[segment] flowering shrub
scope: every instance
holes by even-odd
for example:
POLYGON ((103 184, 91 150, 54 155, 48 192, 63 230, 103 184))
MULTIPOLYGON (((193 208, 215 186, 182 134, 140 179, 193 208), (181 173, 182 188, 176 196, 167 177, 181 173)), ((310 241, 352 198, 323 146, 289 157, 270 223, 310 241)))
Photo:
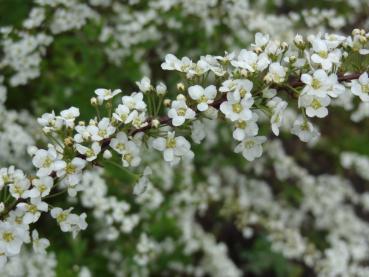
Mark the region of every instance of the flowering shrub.
POLYGON ((332 1, 303 9, 296 1, 191 1, 173 0, 137 1, 93 0, 82 2, 70 0, 37 0, 32 5, 20 4, 27 12, 0 28, 1 59, 0 65, 0 271, 5 276, 95 276, 111 274, 117 276, 163 276, 168 275, 213 276, 273 275, 368 276, 369 226, 367 219, 369 200, 367 189, 369 156, 366 118, 369 114, 369 33, 360 27, 369 27, 367 1, 332 1))

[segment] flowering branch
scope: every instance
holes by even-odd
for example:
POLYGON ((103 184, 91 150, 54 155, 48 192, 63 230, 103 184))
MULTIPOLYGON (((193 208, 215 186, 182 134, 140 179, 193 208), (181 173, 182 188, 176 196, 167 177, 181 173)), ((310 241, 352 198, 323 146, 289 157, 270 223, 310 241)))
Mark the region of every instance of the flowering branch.
MULTIPOLYGON (((153 86, 147 77, 137 83, 139 91, 122 97, 121 102, 114 106, 114 99, 123 92, 119 89, 97 89, 91 103, 96 109, 96 116, 88 121, 75 122, 80 113, 78 108, 72 107, 57 115, 53 112, 44 114, 38 121, 50 141, 47 149, 30 148, 33 165, 37 168, 36 176, 28 177, 21 171, 13 167, 0 169, 0 189, 11 194, 12 204, 2 203, 1 215, 4 220, 0 222, 0 239, 5 238, 2 256, 11 256, 19 253, 21 245, 30 241, 29 225, 38 221, 41 213, 50 211, 50 215, 55 218, 62 231, 76 234, 87 227, 85 214, 78 215, 71 213, 72 209, 50 208, 46 202, 52 190, 66 191, 73 198, 82 190, 81 184, 82 172, 91 166, 98 165, 99 161, 119 158, 124 168, 136 168, 141 165, 144 146, 162 152, 164 160, 171 165, 176 165, 183 159, 193 159, 190 142, 199 143, 204 139, 207 120, 222 118, 232 126, 232 135, 237 144, 233 150, 250 162, 260 157, 263 151, 262 145, 268 138, 264 135, 259 135, 259 125, 270 119, 271 131, 277 136, 289 103, 277 94, 278 90, 291 90, 298 101, 290 104, 299 113, 290 131, 306 142, 313 141, 319 134, 309 118, 328 116, 328 106, 336 99, 346 94, 358 96, 363 102, 369 102, 369 89, 368 64, 357 65, 362 73, 347 73, 343 64, 353 55, 367 55, 369 34, 362 30, 354 30, 352 36, 345 37, 337 35, 311 36, 306 40, 300 36, 295 36, 294 45, 271 40, 268 35, 256 34, 255 41, 248 50, 244 49, 237 54, 232 53, 221 56, 205 56, 195 63, 187 57, 180 59, 171 54, 166 56, 161 69, 180 72, 183 79, 177 86, 178 93, 174 100, 166 99, 167 87, 162 83, 153 86), (18 213, 22 214, 22 226, 13 223, 18 213), (177 136, 182 131, 190 132, 190 136, 177 136), (167 108, 164 115, 158 116, 163 107, 167 108)), ((143 172, 142 178, 147 178, 143 172)))

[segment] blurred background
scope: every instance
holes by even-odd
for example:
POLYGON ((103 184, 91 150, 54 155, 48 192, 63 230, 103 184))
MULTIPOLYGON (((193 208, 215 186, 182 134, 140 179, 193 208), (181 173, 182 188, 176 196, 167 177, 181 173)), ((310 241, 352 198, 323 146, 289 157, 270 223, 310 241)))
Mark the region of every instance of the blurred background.
MULTIPOLYGON (((206 143, 194 146, 195 160, 172 168, 162 162, 159 153, 148 153, 145 163, 153 165, 151 185, 143 195, 133 198, 134 178, 127 172, 109 165, 85 174, 83 178, 85 190, 76 200, 64 196, 55 198, 55 206, 61 206, 67 201, 73 202, 77 212, 86 212, 89 227, 75 239, 64 233, 47 217, 41 219, 39 228, 51 243, 46 256, 38 257, 26 249, 3 270, 2 276, 318 276, 369 276, 369 121, 369 108, 354 99, 340 99, 330 110, 330 116, 316 122, 322 135, 316 143, 308 145, 284 131, 278 138, 271 135, 262 158, 250 163, 233 152, 231 133, 228 124, 208 122, 206 143)), ((0 0, 0 167, 14 165, 29 173, 33 172, 27 150, 30 145, 44 146, 48 144, 35 119, 46 112, 58 112, 71 106, 80 107, 82 120, 91 118, 96 112, 89 102, 96 88, 120 88, 127 94, 138 90, 135 82, 148 75, 154 84, 162 81, 167 84, 170 98, 181 76, 163 71, 160 66, 166 54, 172 53, 179 57, 186 56, 194 60, 207 54, 218 55, 249 47, 256 32, 268 33, 271 38, 291 43, 297 33, 305 35, 328 32, 349 35, 353 28, 369 28, 369 2, 365 0, 294 1, 290 0, 153 0, 149 1, 87 0, 0 0)), ((267 123, 261 129, 268 130, 267 123)))

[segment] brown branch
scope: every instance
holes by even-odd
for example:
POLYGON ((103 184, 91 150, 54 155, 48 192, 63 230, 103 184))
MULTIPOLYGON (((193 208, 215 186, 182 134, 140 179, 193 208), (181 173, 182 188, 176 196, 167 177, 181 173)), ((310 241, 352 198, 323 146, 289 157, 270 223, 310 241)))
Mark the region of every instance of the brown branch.
MULTIPOLYGON (((339 75, 338 78, 338 82, 345 82, 353 80, 358 79, 362 73, 353 73, 351 74, 343 75, 339 75)), ((130 132, 133 136, 134 135, 140 132, 143 132, 152 128, 153 128, 152 123, 153 119, 149 118, 146 122, 147 124, 143 127, 136 129, 135 129, 130 132)), ((214 108, 219 110, 221 104, 225 101, 226 101, 226 94, 223 94, 222 97, 210 104, 208 105, 214 108)), ((162 116, 157 119, 160 123, 160 125, 171 125, 171 118, 170 118, 166 115, 162 116)), ((296 88, 304 86, 304 84, 301 80, 296 78, 297 79, 291 80, 289 82, 289 86, 296 88)), ((109 146, 111 138, 107 138, 109 139, 104 139, 101 146, 102 150, 102 151, 106 150, 109 146)), ((276 88, 282 88, 277 86, 276 86, 276 88)))

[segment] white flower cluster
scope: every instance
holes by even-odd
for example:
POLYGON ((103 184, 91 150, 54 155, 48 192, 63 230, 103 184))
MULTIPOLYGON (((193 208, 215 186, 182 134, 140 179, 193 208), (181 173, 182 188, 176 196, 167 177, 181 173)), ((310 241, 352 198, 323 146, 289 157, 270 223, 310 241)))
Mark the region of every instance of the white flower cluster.
MULTIPOLYGON (((73 232, 74 235, 88 226, 85 221, 86 213, 79 216, 71 213, 71 208, 64 211, 60 208, 52 208, 51 210, 45 200, 52 195, 51 191, 54 187, 54 179, 46 173, 46 164, 52 163, 51 156, 49 155, 43 159, 43 167, 38 171, 38 177, 30 179, 20 170, 13 167, 5 168, 0 169, 0 189, 4 196, 5 201, 1 203, 0 237, 1 268, 5 265, 8 257, 12 257, 19 254, 24 243, 32 243, 35 252, 43 253, 45 248, 49 246, 49 240, 39 238, 37 230, 31 232, 30 225, 36 223, 40 218, 41 214, 46 213, 50 210, 51 216, 55 218, 60 227, 63 232, 73 232)), ((38 155, 43 152, 39 149, 38 155)))

